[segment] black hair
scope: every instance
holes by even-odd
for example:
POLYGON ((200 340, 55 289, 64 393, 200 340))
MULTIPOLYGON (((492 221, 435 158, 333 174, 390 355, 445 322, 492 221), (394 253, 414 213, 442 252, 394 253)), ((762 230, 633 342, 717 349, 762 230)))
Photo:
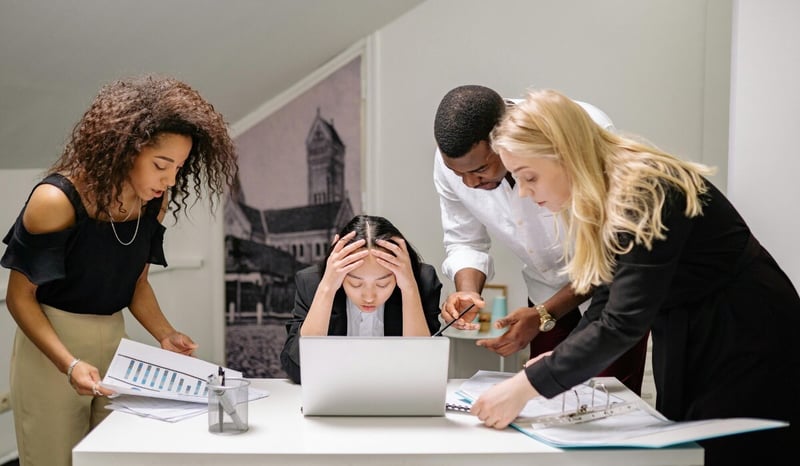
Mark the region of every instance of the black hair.
MULTIPOLYGON (((417 283, 421 283, 420 278, 422 258, 414 247, 390 221, 383 217, 367 215, 362 214, 354 217, 344 226, 338 234, 340 239, 351 232, 355 232, 354 237, 349 240, 347 244, 363 239, 365 240, 365 247, 369 249, 380 249, 388 253, 393 254, 391 251, 377 244, 376 240, 385 240, 397 244, 394 238, 399 238, 404 240, 408 251, 414 276, 417 283)), ((333 249, 332 244, 325 259, 321 265, 323 275, 329 257, 333 249)))
POLYGON ((476 85, 464 85, 453 89, 446 94, 440 103, 436 113, 434 124, 434 136, 437 144, 442 154, 453 159, 461 157, 471 150, 473 146, 481 141, 489 141, 491 131, 500 120, 504 113, 506 107, 503 98, 495 91, 487 87, 476 85))

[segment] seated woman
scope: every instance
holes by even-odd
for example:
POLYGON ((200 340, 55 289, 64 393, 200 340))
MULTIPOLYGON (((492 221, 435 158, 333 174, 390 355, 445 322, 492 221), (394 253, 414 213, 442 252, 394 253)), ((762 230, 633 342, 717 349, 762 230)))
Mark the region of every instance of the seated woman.
POLYGON ((438 318, 442 285, 433 266, 421 262, 420 256, 392 223, 381 217, 358 214, 334 238, 334 242, 325 262, 300 270, 295 277, 296 291, 293 318, 286 323, 288 336, 280 357, 283 369, 294 382, 300 383, 299 337, 332 335, 351 336, 429 336, 437 331, 440 325, 438 318))

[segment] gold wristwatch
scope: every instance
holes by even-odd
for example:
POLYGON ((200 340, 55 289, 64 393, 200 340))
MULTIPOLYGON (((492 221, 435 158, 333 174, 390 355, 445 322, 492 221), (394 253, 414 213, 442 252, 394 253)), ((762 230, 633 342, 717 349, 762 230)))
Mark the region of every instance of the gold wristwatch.
POLYGON ((539 328, 540 332, 547 332, 551 330, 555 327, 556 323, 556 319, 547 311, 546 307, 542 304, 535 305, 535 309, 538 313, 540 317, 540 323, 539 328))

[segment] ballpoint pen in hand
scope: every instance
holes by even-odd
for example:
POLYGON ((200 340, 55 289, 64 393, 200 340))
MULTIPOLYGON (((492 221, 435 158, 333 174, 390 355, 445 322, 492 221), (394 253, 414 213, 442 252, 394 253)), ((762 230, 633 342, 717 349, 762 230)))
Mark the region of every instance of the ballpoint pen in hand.
POLYGON ((473 303, 466 308, 454 319, 450 322, 448 323, 444 326, 432 336, 438 336, 440 335, 455 322, 460 319, 470 310, 475 306, 475 303, 473 303))

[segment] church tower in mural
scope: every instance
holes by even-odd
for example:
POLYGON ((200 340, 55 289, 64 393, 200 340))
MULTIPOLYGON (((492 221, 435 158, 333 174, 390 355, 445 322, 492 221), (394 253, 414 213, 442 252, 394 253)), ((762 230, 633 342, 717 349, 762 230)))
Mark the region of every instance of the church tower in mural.
POLYGON ((345 197, 344 171, 345 165, 345 147, 333 125, 321 117, 319 107, 306 139, 308 178, 308 205, 316 205, 343 201, 345 197))

